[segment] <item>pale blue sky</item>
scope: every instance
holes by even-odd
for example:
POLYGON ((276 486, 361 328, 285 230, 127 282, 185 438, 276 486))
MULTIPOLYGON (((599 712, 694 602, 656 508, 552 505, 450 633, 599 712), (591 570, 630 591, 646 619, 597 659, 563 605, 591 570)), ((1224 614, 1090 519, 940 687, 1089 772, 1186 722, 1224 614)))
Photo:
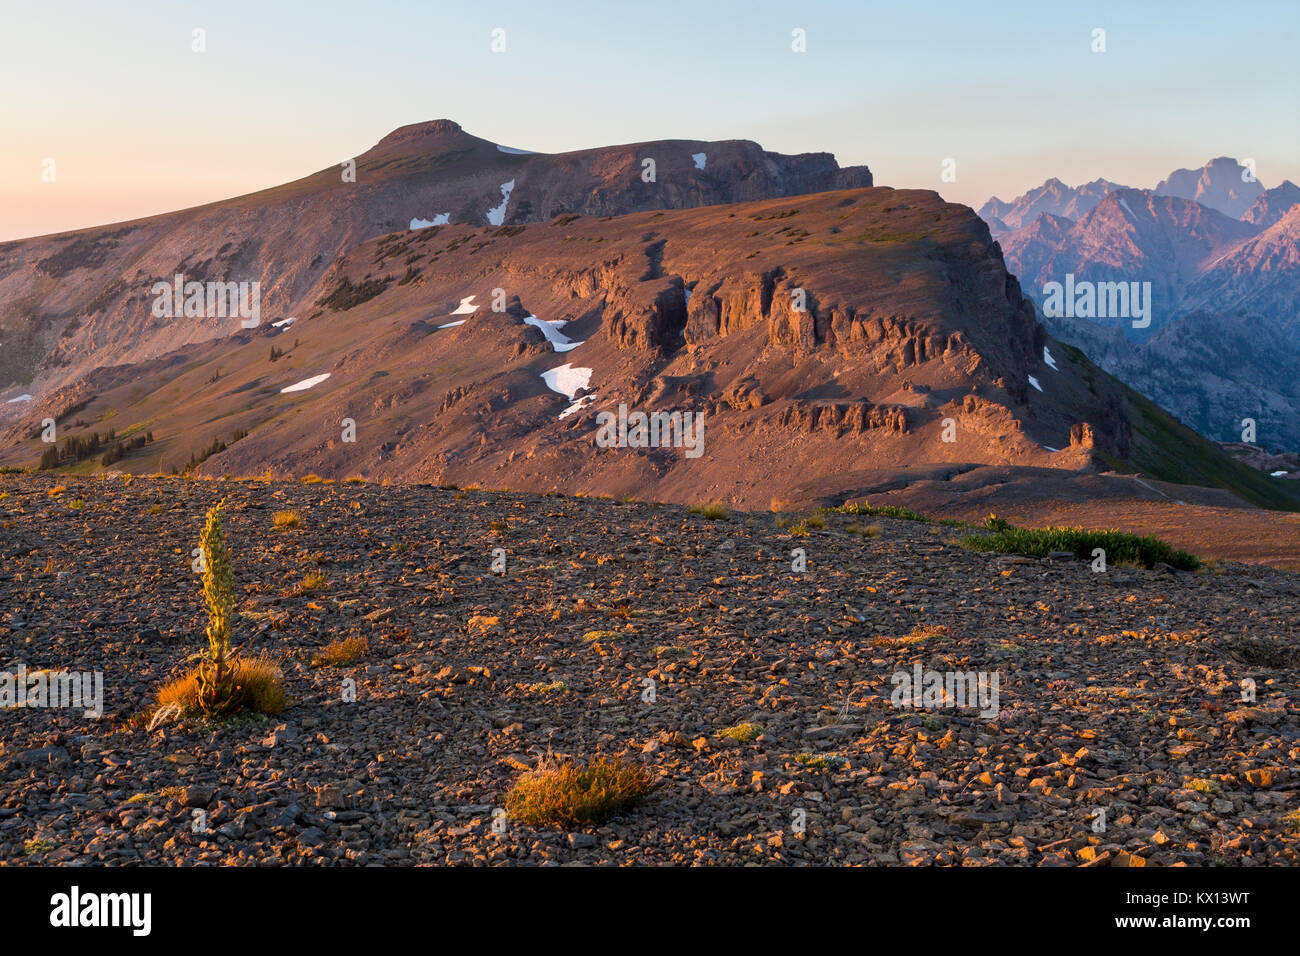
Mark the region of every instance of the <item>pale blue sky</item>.
POLYGON ((1134 186, 1151 186, 1171 170, 1222 155, 1254 159, 1265 186, 1300 177, 1300 4, 1289 2, 1012 2, 1008 3, 686 2, 350 2, 132 0, 128 3, 0 0, 0 239, 50 232, 181 208, 285 182, 357 154, 398 125, 445 117, 496 143, 549 152, 658 138, 753 139, 776 151, 833 151, 842 164, 867 163, 881 185, 936 188, 948 199, 979 205, 993 193, 1007 199, 1055 175, 1072 184, 1099 176, 1134 186), (807 31, 807 53, 791 53, 791 29, 807 31), (1107 53, 1091 53, 1091 32, 1106 29, 1107 53), (191 52, 191 30, 206 29, 207 52, 191 52), (506 30, 506 53, 491 53, 491 30, 506 30), (957 181, 940 182, 941 161, 957 161, 957 181), (56 160, 56 182, 40 182, 45 158, 56 160))

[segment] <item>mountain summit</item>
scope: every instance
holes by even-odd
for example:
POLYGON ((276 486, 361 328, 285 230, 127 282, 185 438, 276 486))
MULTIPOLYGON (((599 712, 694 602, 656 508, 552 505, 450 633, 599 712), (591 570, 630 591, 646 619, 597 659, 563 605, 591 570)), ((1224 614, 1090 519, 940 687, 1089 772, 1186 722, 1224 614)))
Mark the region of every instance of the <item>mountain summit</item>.
POLYGON ((1199 170, 1187 169, 1176 170, 1156 186, 1154 192, 1158 196, 1172 196, 1191 200, 1238 220, 1262 192, 1264 188, 1249 168, 1228 157, 1220 157, 1212 160, 1199 170))

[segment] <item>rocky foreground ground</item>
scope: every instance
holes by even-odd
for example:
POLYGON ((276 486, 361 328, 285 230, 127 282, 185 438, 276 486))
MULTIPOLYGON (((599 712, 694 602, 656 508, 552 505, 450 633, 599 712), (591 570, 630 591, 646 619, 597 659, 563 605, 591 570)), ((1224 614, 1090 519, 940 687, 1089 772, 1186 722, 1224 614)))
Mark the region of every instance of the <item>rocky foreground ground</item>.
POLYGON ((105 716, 30 707, 0 711, 0 860, 9 863, 434 863, 1129 865, 1296 864, 1300 726, 1295 689, 1300 578, 1284 571, 1230 564, 1191 574, 973 553, 950 526, 832 514, 803 526, 767 512, 710 520, 673 505, 384 485, 0 476, 0 669, 103 671, 105 716), (281 659, 292 701, 279 717, 147 730, 139 718, 156 690, 202 648, 205 618, 191 561, 205 510, 223 497, 238 590, 237 644, 281 659), (499 816, 512 781, 546 755, 629 754, 657 774, 660 788, 635 809, 581 833, 530 828, 499 816), (893 707, 891 674, 923 668, 999 675, 998 713, 893 707), (369 639, 369 653, 345 668, 312 665, 322 646, 352 634, 369 639), (748 743, 719 733, 747 722, 762 732, 748 743), (297 511, 298 528, 274 528, 274 513, 297 511), (300 586, 309 571, 325 576, 316 589, 300 586))

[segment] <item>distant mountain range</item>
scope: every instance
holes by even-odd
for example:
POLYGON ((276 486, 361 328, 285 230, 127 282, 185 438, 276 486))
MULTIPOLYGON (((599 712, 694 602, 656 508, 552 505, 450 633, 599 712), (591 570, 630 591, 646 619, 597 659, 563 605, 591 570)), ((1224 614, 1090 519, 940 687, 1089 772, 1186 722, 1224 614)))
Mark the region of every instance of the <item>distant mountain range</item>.
POLYGON ((1240 441, 1243 419, 1256 418, 1258 441, 1277 448, 1300 449, 1300 389, 1282 371, 1300 365, 1300 188, 1287 180, 1269 190, 1235 160, 1218 157, 1197 170, 1178 169, 1152 189, 1133 189, 1101 179, 1073 188, 1055 178, 1009 202, 991 198, 979 212, 1000 244, 1010 271, 1017 275, 1054 335, 1080 347, 1107 369, 1206 435, 1222 441, 1240 441), (1148 316, 1116 307, 1116 282, 1133 291, 1149 288, 1148 316), (1052 296, 1057 285, 1082 290, 1080 301, 1064 311, 1052 296))

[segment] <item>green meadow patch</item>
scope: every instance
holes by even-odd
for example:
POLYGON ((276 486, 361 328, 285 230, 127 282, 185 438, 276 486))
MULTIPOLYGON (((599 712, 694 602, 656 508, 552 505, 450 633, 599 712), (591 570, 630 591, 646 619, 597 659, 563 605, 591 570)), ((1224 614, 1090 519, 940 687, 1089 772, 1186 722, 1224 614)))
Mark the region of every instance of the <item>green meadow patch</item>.
POLYGON ((1197 570, 1201 561, 1190 553, 1176 549, 1160 539, 1111 529, 1098 531, 1074 527, 1051 527, 1044 529, 1019 528, 999 521, 993 533, 968 535, 961 540, 963 544, 975 550, 1017 554, 1033 557, 1044 557, 1053 552, 1069 552, 1083 560, 1092 560, 1094 549, 1103 549, 1108 564, 1137 564, 1149 569, 1163 562, 1181 570, 1197 570))

